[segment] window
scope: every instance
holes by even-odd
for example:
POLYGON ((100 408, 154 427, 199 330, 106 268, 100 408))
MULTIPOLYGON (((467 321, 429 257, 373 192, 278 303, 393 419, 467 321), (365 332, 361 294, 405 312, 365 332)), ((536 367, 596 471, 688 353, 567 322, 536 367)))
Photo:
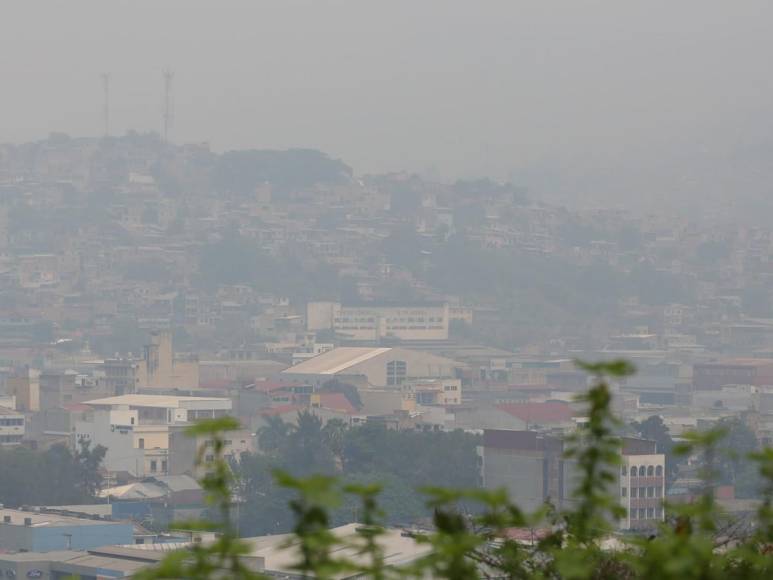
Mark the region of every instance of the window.
POLYGON ((621 490, 621 497, 625 498, 627 495, 627 489, 626 487, 622 487, 621 490))
POLYGON ((647 497, 651 498, 655 496, 655 488, 653 487, 648 487, 647 490, 647 497))
POLYGON ((639 490, 639 497, 642 498, 648 497, 647 496, 647 488, 643 487, 640 487, 639 490))
POLYGON ((155 460, 151 460, 150 463, 150 471, 153 473, 157 472, 157 461, 155 460))
POLYGON ((407 375, 407 365, 405 361, 389 361, 387 364, 387 385, 393 386, 402 384, 407 375))
POLYGON ((621 476, 624 477, 627 475, 627 469, 624 465, 621 469, 621 476))
POLYGON ((634 466, 633 465, 630 469, 630 474, 632 477, 637 475, 637 468, 634 466))
POLYGON ((138 443, 139 450, 140 449, 144 449, 145 447, 145 442, 144 438, 139 438, 138 443))
POLYGON ((136 418, 132 417, 130 419, 130 424, 133 425, 135 424, 135 419, 136 418))
POLYGON ((643 508, 639 508, 638 513, 638 519, 645 519, 646 517, 646 510, 643 508))
POLYGON ((656 497, 662 497, 662 487, 659 486, 655 488, 656 497))
POLYGON ((161 464, 161 468, 162 472, 166 473, 168 469, 168 465, 167 460, 162 460, 161 464))
POLYGON ((653 476, 654 474, 654 467, 652 466, 648 466, 647 471, 647 475, 649 476, 653 476))
POLYGON ((642 477, 646 475, 646 470, 645 466, 641 466, 639 467, 639 471, 638 473, 640 477, 642 477))
POLYGON ((658 476, 662 476, 663 472, 663 467, 659 465, 655 468, 655 475, 658 476))
POLYGON ((650 519, 654 518, 654 508, 647 508, 647 515, 648 519, 650 519))
POLYGON ((213 462, 215 458, 213 454, 207 454, 205 458, 205 462, 209 463, 213 462))
POLYGON ((631 487, 631 498, 637 498, 637 494, 638 488, 634 487, 631 487))
POLYGON ((632 509, 630 512, 630 519, 634 520, 637 519, 637 511, 636 509, 632 509))

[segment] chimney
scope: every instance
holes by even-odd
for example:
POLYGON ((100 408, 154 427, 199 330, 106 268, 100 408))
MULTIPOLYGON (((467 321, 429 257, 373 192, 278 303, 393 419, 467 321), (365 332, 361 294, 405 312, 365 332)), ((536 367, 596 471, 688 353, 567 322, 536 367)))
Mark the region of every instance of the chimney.
POLYGON ((32 524, 32 518, 28 517, 25 517, 24 520, 24 525, 27 526, 31 526, 32 524))
POLYGON ((3 516, 3 522, 6 523, 10 524, 11 522, 11 517, 10 515, 7 515, 3 516))

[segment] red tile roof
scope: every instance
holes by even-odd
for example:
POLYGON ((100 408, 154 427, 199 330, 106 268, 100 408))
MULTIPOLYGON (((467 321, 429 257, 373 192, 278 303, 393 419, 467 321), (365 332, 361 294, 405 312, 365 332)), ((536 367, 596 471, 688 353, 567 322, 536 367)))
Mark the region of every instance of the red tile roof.
POLYGON ((564 423, 570 421, 574 414, 573 410, 569 404, 557 401, 549 401, 541 403, 509 403, 497 405, 497 409, 501 410, 530 424, 551 424, 564 423))
POLYGON ((319 393, 320 403, 320 407, 323 408, 343 412, 349 414, 353 414, 357 412, 357 410, 343 393, 319 393))
POLYGON ((259 411, 258 414, 262 416, 271 416, 288 414, 294 412, 303 410, 305 407, 301 405, 281 405, 274 407, 268 407, 259 411))

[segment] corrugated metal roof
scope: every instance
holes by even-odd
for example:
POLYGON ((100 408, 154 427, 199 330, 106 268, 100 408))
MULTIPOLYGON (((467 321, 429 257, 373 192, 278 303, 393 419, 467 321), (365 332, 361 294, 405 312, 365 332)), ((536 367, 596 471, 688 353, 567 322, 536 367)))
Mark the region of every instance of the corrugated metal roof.
POLYGON ((343 347, 339 347, 321 354, 287 369, 282 373, 289 374, 333 375, 388 352, 392 348, 343 347))

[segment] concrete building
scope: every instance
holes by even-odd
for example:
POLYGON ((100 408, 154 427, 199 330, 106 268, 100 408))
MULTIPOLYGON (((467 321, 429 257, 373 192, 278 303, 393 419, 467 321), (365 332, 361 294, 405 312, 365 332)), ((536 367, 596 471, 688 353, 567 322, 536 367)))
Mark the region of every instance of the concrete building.
POLYGON ((571 500, 574 479, 577 475, 575 462, 564 458, 564 443, 561 438, 532 431, 490 430, 484 430, 483 445, 478 449, 481 460, 481 475, 483 487, 490 489, 504 488, 508 491, 511 500, 526 511, 533 511, 541 507, 549 500, 559 509, 567 506, 571 500))
POLYGON ((40 403, 40 410, 45 411, 83 402, 89 400, 114 394, 113 390, 108 390, 102 381, 88 380, 82 375, 78 375, 73 371, 58 372, 44 371, 39 375, 40 403))
POLYGON ((656 453, 656 442, 624 438, 622 461, 619 480, 619 496, 621 504, 626 510, 627 516, 620 521, 620 529, 648 529, 656 527, 664 518, 663 499, 665 495, 665 455, 656 453))
POLYGON ((461 404, 462 400, 462 380, 453 378, 447 378, 445 379, 419 379, 409 380, 404 383, 404 389, 409 390, 418 405, 435 405, 444 406, 461 404))
MULTIPOLYGON (((65 550, 43 553, 35 552, 0 554, 0 574, 7 578, 47 578, 58 580, 75 577, 87 580, 102 578, 128 578, 161 561, 172 550, 182 550, 191 548, 191 541, 182 541, 174 543, 137 546, 129 545, 106 545, 81 551, 65 550)), ((297 545, 288 547, 287 542, 293 538, 290 534, 279 534, 242 539, 248 550, 239 560, 250 570, 267 576, 289 579, 300 579, 304 576, 296 570, 294 564, 300 556, 297 545)), ((398 528, 387 528, 376 540, 384 554, 384 564, 388 567, 406 566, 430 554, 433 547, 417 541, 415 537, 398 528)), ((342 544, 353 544, 360 524, 348 524, 331 529, 330 533, 342 544)), ((343 546, 338 555, 364 565, 369 563, 356 547, 343 546)), ((337 576, 342 579, 361 577, 360 573, 344 572, 337 576)), ((200 541, 206 543, 214 541, 212 537, 202 537, 200 541)))
MULTIPOLYGON (((579 475, 576 462, 565 458, 565 443, 562 437, 530 431, 484 430, 483 445, 478 449, 481 460, 481 474, 483 486, 490 489, 503 488, 508 490, 511 500, 523 509, 529 511, 536 510, 549 500, 558 508, 570 506, 579 475)), ((665 491, 665 455, 656 453, 656 442, 624 437, 620 471, 618 481, 610 488, 627 512, 627 516, 618 522, 619 529, 646 529, 654 527, 663 519, 663 499, 665 491)))
POLYGON ((17 410, 28 412, 40 411, 40 396, 39 371, 29 368, 25 368, 19 375, 12 377, 6 378, 6 394, 16 397, 17 410))
POLYGON ((0 407, 0 446, 18 445, 23 441, 25 434, 25 417, 23 413, 10 409, 4 407, 0 407))
MULTIPOLYGON (((169 475, 190 475, 197 476, 201 475, 201 471, 195 467, 199 450, 208 445, 209 449, 204 455, 204 460, 208 462, 214 460, 214 453, 209 442, 210 437, 206 436, 193 437, 187 434, 183 425, 170 426, 169 447, 169 475)), ((224 434, 225 445, 223 451, 223 456, 231 460, 238 461, 243 453, 256 451, 254 438, 250 430, 242 429, 240 430, 230 431, 224 434)))
POLYGON ((339 347, 284 370, 281 374, 285 377, 320 385, 334 378, 364 388, 371 386, 380 387, 399 387, 408 380, 436 378, 455 378, 458 370, 462 365, 453 360, 424 352, 400 348, 383 348, 339 347))
POLYGON ((307 331, 332 330, 352 341, 378 341, 385 338, 392 338, 404 341, 417 341, 447 340, 449 335, 449 308, 447 303, 411 304, 400 305, 369 303, 354 305, 344 305, 334 302, 308 302, 307 307, 307 331))
MULTIPOLYGON (((294 566, 300 556, 297 542, 288 548, 288 543, 293 537, 289 534, 279 534, 244 539, 249 548, 249 556, 255 559, 259 570, 269 576, 290 579, 300 579, 304 577, 294 566)), ((431 553, 432 547, 426 543, 419 543, 414 536, 398 528, 386 528, 375 540, 384 554, 384 564, 388 567, 405 566, 431 553)), ((336 553, 342 558, 349 559, 362 564, 367 564, 366 558, 354 545, 360 524, 353 523, 330 529, 330 533, 342 544, 351 544, 351 547, 343 547, 336 553)), ((342 579, 361 577, 360 573, 343 572, 338 576, 342 579)))
POLYGON ((104 374, 103 380, 107 391, 114 395, 118 395, 135 393, 140 382, 139 369, 141 362, 130 358, 115 358, 104 360, 102 367, 104 374))
POLYGON ((205 397, 180 397, 153 395, 124 395, 85 402, 95 410, 82 420, 76 421, 73 434, 73 446, 77 447, 82 439, 91 441, 93 445, 101 444, 107 448, 104 465, 108 471, 125 472, 133 476, 164 475, 169 473, 169 443, 170 427, 177 425, 186 425, 199 419, 220 417, 230 413, 232 404, 230 399, 205 397))
POLYGON ((91 519, 68 516, 42 511, 26 511, 0 508, 0 545, 4 551, 48 552, 58 550, 82 550, 110 544, 126 544, 133 543, 133 527, 131 523, 96 519, 91 519))
POLYGON ((151 340, 144 348, 144 358, 140 362, 136 371, 135 383, 137 388, 150 387, 175 388, 196 388, 199 384, 199 360, 194 357, 183 357, 175 355, 173 345, 171 331, 159 331, 151 334, 151 340))
POLYGON ((745 385, 764 386, 773 385, 773 359, 739 358, 737 359, 729 359, 718 362, 695 364, 693 368, 693 385, 695 390, 720 390, 723 386, 734 385, 745 385))
POLYGON ((49 552, 23 552, 7 554, 0 554, 0 572, 7 578, 49 578, 53 580, 63 580, 69 578, 80 578, 84 580, 95 580, 99 578, 129 578, 144 568, 159 563, 167 553, 167 551, 111 546, 84 551, 64 550, 49 552))

